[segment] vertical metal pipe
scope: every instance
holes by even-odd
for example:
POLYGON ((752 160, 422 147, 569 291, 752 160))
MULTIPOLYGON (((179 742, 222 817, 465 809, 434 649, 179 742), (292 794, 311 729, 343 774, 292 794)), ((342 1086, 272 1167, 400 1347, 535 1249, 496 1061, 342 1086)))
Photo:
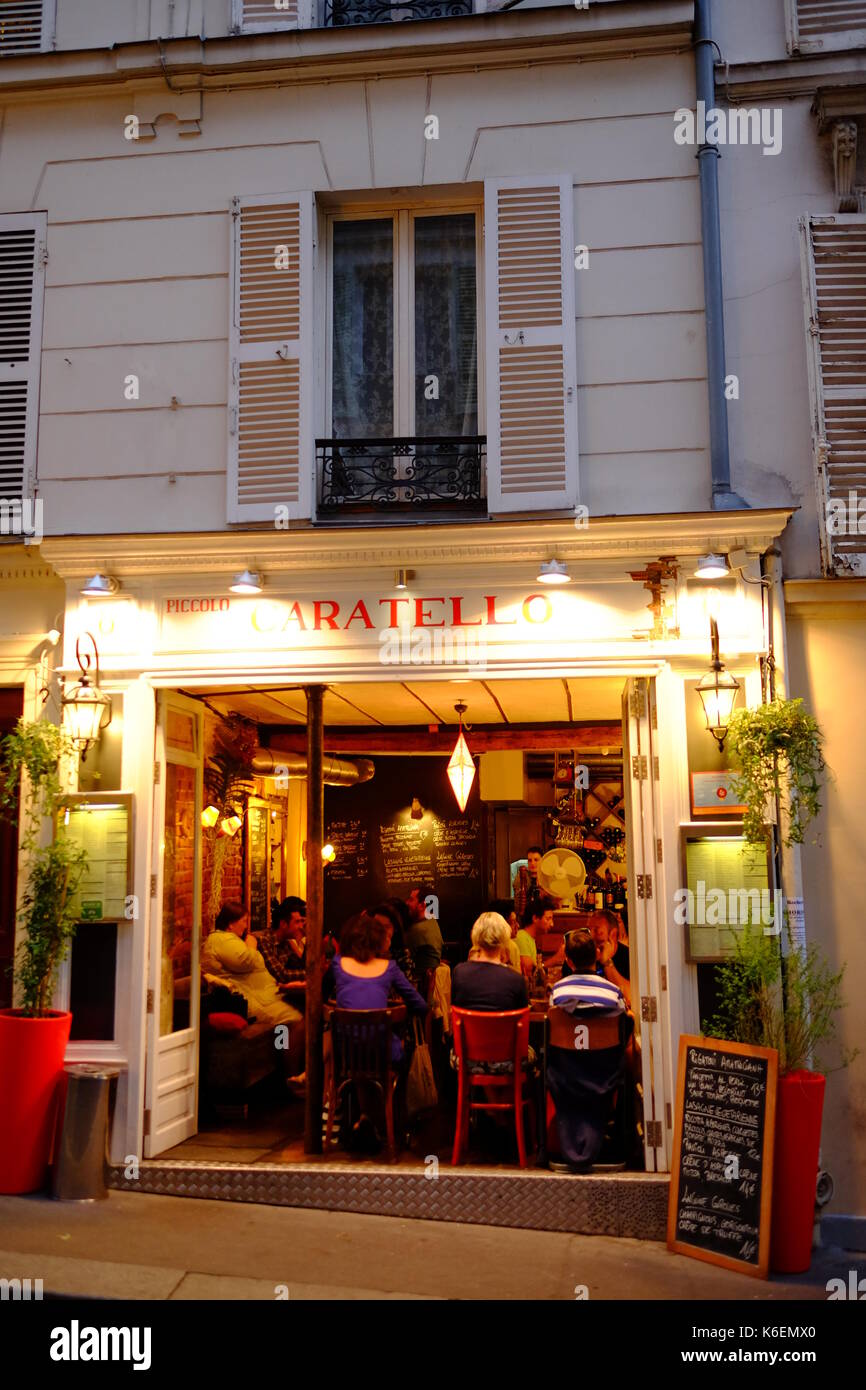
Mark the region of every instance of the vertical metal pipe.
POLYGON ((307 879, 306 954, 306 1087, 304 1153, 321 1153, 322 1147, 323 1058, 322 1053, 322 982, 321 961, 323 930, 323 868, 322 853, 324 822, 323 744, 324 735, 323 710, 324 686, 314 685, 305 688, 307 707, 307 843, 306 854, 307 879))
MULTIPOLYGON (((718 172, 719 149, 705 142, 698 145, 698 155, 702 226, 702 240, 712 491, 712 509, 731 510, 747 508, 749 504, 731 489, 730 459, 725 382, 726 373, 718 172)), ((698 103, 704 102, 704 111, 709 112, 715 105, 714 64, 715 47, 711 35, 710 0, 696 0, 694 33, 696 92, 698 103)))

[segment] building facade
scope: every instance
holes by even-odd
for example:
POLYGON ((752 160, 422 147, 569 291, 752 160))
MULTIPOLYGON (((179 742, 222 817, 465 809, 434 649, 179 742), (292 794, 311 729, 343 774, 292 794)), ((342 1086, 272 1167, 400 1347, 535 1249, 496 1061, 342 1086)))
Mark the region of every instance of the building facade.
MULTIPOLYGON (((856 1005, 866 985, 864 953, 848 904, 856 897, 866 846, 858 802, 866 748, 853 716, 863 653, 866 558, 863 446, 864 206, 862 61, 866 35, 866 6, 780 0, 757 7, 736 1, 715 8, 715 33, 722 55, 716 71, 718 106, 724 110, 776 110, 781 151, 765 158, 757 146, 721 149, 720 169, 728 369, 739 381, 739 398, 729 408, 735 488, 754 506, 772 500, 797 509, 782 538, 790 694, 802 696, 826 732, 826 755, 832 774, 820 823, 802 850, 808 934, 821 944, 835 968, 846 967, 842 1037, 852 1051, 860 1035, 856 1005)), ((862 1057, 828 1079, 822 1158, 837 1188, 833 1210, 862 1215, 866 1206, 862 1136, 866 1093, 862 1057)))
MULTIPOLYGON (((702 1021, 698 967, 672 914, 686 828, 697 820, 691 777, 722 769, 710 735, 695 726, 693 685, 709 664, 709 617, 718 619, 722 653, 752 704, 760 698, 760 661, 774 636, 780 681, 796 693, 817 655, 799 606, 788 672, 779 537, 792 602, 816 602, 793 581, 819 578, 817 504, 804 502, 811 463, 807 416, 781 449, 759 406, 729 396, 734 471, 719 485, 719 381, 707 379, 707 268, 697 142, 677 139, 677 111, 696 108, 694 5, 678 1, 576 5, 273 5, 262 0, 89 4, 37 2, 0 32, 0 237, 6 281, 26 313, 10 319, 5 410, 13 443, 2 466, 9 499, 39 501, 40 559, 66 590, 61 671, 73 674, 77 638, 91 632, 100 647, 101 683, 116 702, 114 774, 104 766, 102 788, 132 797, 131 918, 118 925, 113 1035, 74 1043, 70 1055, 114 1059, 124 1068, 113 1154, 156 1154, 193 1131, 197 1080, 196 1004, 182 1027, 164 1026, 166 841, 177 768, 193 769, 193 825, 197 826, 203 761, 201 696, 235 703, 271 726, 299 721, 272 703, 287 688, 327 683, 326 725, 347 723, 328 699, 367 709, 369 728, 415 723, 439 726, 468 679, 471 718, 521 709, 516 722, 592 724, 605 751, 618 724, 626 787, 632 941, 641 998, 646 1168, 669 1168, 677 1038, 702 1021), (699 555, 741 551, 741 567, 709 590, 692 577, 699 555), (264 576, 262 597, 236 597, 229 584, 241 570, 264 576), (413 662, 411 643, 440 628, 453 640, 413 662), (572 584, 549 591, 538 579, 551 560, 568 567, 572 584), (107 598, 81 596, 94 571, 112 579, 107 598), (455 638, 483 631, 483 663, 455 638), (428 714, 410 718, 399 702, 420 695, 428 714), (552 684, 569 699, 561 717, 552 684)), ((748 269, 731 262, 734 158, 723 161, 730 371, 751 351, 751 328, 736 291, 748 269)), ((778 160, 744 147, 736 177, 753 181, 755 240, 768 246, 757 181, 792 157, 786 144, 778 160)), ((824 1164, 841 1175, 845 1145, 834 1117, 824 1164)), ((799 858, 789 856, 785 890, 799 897, 799 858)), ((859 1211, 857 1188, 842 1181, 843 1211, 859 1211)), ((823 917, 807 886, 807 932, 823 917)), ((54 589, 43 605, 46 631, 54 627, 54 589)))

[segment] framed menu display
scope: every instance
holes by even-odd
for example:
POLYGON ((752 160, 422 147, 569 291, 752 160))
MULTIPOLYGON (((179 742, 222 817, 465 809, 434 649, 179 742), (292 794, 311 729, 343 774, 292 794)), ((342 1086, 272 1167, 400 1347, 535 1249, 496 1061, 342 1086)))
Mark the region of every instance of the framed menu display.
POLYGON ((686 891, 678 893, 674 911, 675 924, 685 926, 687 960, 697 963, 722 961, 735 953, 738 939, 747 921, 770 928, 781 924, 776 920, 777 903, 770 889, 770 860, 765 848, 748 845, 737 826, 701 824, 681 827, 682 879, 686 891))
POLYGON ((58 814, 57 831, 87 852, 87 865, 74 901, 78 920, 92 922, 115 922, 126 919, 127 900, 131 895, 132 793, 98 792, 67 795, 58 814))

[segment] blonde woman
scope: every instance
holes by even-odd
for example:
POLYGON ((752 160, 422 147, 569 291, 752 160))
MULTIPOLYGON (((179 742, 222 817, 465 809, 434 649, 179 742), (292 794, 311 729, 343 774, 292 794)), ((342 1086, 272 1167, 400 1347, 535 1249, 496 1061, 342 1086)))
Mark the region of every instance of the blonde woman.
POLYGON ((454 968, 452 984, 452 1004, 459 1008, 490 1011, 511 1011, 528 1006, 527 986, 521 975, 509 967, 510 927, 499 912, 484 912, 472 927, 470 959, 454 968))

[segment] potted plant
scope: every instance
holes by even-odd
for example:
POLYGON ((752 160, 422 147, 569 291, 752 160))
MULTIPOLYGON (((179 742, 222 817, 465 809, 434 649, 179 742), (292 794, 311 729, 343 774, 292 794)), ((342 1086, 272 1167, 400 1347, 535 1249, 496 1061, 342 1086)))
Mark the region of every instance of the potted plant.
POLYGON ((20 898, 19 921, 25 933, 18 950, 15 969, 15 1008, 0 1010, 0 1193, 34 1192, 45 1185, 53 1135, 57 1099, 72 1015, 50 1008, 61 964, 68 953, 76 927, 75 897, 86 865, 86 853, 61 834, 54 834, 54 817, 62 802, 61 760, 73 751, 71 740, 60 728, 48 722, 21 721, 3 740, 0 776, 0 810, 15 819, 17 813, 25 881, 20 898))
MULTIPOLYGON (((776 1049, 779 1056, 771 1245, 771 1265, 778 1272, 804 1272, 810 1264, 826 1068, 824 1064, 825 1049, 836 1041, 836 1015, 842 1006, 843 969, 834 973, 816 946, 791 939, 787 910, 784 921, 769 928, 748 923, 739 938, 735 955, 717 968, 717 1012, 703 1027, 708 1035, 776 1049)), ((807 827, 820 811, 824 761, 820 726, 797 699, 772 701, 734 715, 729 733, 732 750, 740 764, 733 788, 745 810, 742 828, 747 845, 771 846, 778 866, 781 846, 802 843, 807 827), (773 805, 778 833, 773 837, 770 821, 773 805)))

